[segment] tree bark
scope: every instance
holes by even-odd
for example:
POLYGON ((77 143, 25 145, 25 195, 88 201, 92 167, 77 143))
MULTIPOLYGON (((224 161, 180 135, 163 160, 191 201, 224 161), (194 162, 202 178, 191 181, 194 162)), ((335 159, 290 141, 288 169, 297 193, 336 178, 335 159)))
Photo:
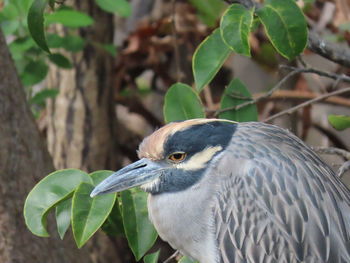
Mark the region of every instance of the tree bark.
MULTIPOLYGON (((52 161, 40 135, 26 100, 24 91, 11 58, 3 35, 0 28, 0 134, 0 250, 0 262, 12 263, 29 262, 46 262, 50 263, 73 262, 86 255, 86 251, 77 249, 71 239, 67 239, 63 242, 56 237, 44 238, 35 237, 26 227, 22 213, 24 202, 27 194, 42 177, 53 171, 52 161)), ((88 256, 84 262, 91 262, 88 256)))
MULTIPOLYGON (((77 168, 87 171, 92 171, 102 169, 111 169, 115 170, 118 166, 119 161, 116 153, 117 149, 115 132, 116 120, 113 97, 112 80, 112 57, 95 43, 113 43, 113 21, 111 15, 101 10, 90 0, 76 1, 67 1, 67 5, 72 6, 79 10, 89 14, 94 18, 95 22, 93 26, 80 29, 80 35, 87 40, 88 44, 83 51, 75 54, 65 53, 73 63, 73 70, 60 70, 52 66, 50 71, 49 86, 60 90, 59 95, 48 105, 48 146, 57 169, 69 168, 77 168)), ((65 34, 64 30, 58 28, 59 34, 65 34)))
MULTIPOLYGON (((92 26, 78 29, 80 36, 86 40, 87 44, 83 51, 76 53, 64 53, 72 62, 73 68, 69 70, 63 70, 51 65, 48 83, 48 87, 59 88, 59 95, 53 100, 48 103, 48 127, 47 132, 48 148, 53 158, 55 169, 76 168, 89 172, 105 169, 114 170, 120 167, 120 156, 117 143, 116 129, 117 125, 112 82, 113 60, 112 56, 102 49, 98 44, 109 44, 113 42, 113 17, 97 7, 94 0, 68 0, 64 3, 92 16, 95 22, 92 26)), ((102 263, 119 262, 132 262, 132 255, 124 240, 116 239, 109 239, 104 233, 96 233, 87 245, 94 262, 102 263)), ((62 37, 67 31, 57 25, 56 30, 62 37)))

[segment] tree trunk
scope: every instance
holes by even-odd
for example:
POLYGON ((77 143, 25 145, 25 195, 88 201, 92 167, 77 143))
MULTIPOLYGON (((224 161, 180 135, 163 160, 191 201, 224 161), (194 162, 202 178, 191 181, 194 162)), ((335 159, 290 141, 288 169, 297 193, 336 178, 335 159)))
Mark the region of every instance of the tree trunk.
MULTIPOLYGON (((8 263, 17 262, 46 262, 50 263, 73 262, 86 255, 86 251, 77 249, 71 238, 63 242, 56 237, 44 238, 35 237, 26 227, 22 213, 24 202, 27 194, 42 177, 53 171, 53 164, 40 135, 29 107, 26 101, 25 94, 17 74, 3 35, 0 29, 0 135, 0 229, 0 262, 8 263)), ((87 256, 86 262, 91 262, 87 256)))
MULTIPOLYGON (((91 15, 95 21, 94 25, 80 30, 81 37, 87 38, 88 44, 83 51, 75 54, 66 54, 73 63, 73 70, 60 70, 53 66, 51 68, 48 86, 60 89, 59 95, 48 106, 48 147, 57 169, 68 168, 77 168, 87 171, 92 171, 100 169, 111 169, 115 170, 118 166, 116 151, 117 149, 115 131, 116 119, 114 107, 112 83, 111 79, 112 71, 112 57, 105 51, 98 47, 97 43, 112 43, 113 31, 113 23, 112 16, 102 11, 91 0, 77 1, 67 1, 67 5, 73 6, 77 9, 91 15)), ((64 34, 62 29, 60 34, 64 34)))
MULTIPOLYGON (((97 44, 109 44, 113 42, 113 17, 97 7, 94 0, 70 0, 65 2, 69 6, 88 14, 94 18, 95 22, 92 26, 79 29, 79 33, 82 38, 86 39, 88 43, 82 52, 65 54, 71 61, 74 67, 70 70, 63 70, 51 65, 48 86, 59 89, 59 95, 53 100, 48 103, 48 148, 53 158, 56 169, 77 168, 89 172, 104 169, 115 170, 120 167, 120 156, 117 143, 116 128, 116 117, 112 82, 113 58, 97 44)), ((132 262, 132 255, 124 240, 117 239, 113 241, 104 234, 97 232, 87 246, 94 261, 99 263, 122 262, 132 262)), ((67 32, 57 25, 56 30, 61 36, 67 32)))

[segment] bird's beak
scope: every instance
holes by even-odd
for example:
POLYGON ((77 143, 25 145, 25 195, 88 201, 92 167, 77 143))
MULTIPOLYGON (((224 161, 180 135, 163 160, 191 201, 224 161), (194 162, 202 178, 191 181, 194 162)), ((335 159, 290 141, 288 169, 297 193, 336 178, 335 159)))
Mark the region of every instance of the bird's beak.
POLYGON ((140 160, 129 165, 114 173, 110 176, 104 180, 94 188, 90 195, 92 197, 102 194, 114 192, 117 192, 148 183, 154 180, 161 175, 161 173, 164 168, 161 164, 150 160, 145 158, 140 160))

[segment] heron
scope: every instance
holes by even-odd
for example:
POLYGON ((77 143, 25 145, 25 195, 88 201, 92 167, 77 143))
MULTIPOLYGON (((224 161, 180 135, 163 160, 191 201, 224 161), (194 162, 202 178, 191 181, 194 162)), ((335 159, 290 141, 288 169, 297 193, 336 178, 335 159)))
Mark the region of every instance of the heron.
POLYGON ((239 123, 218 119, 193 119, 167 124, 143 140, 138 149, 139 160, 119 170, 103 181, 92 191, 91 196, 120 191, 138 186, 149 194, 147 203, 149 216, 160 237, 181 253, 202 263, 255 263, 272 262, 281 263, 308 262, 350 263, 350 191, 337 177, 333 170, 312 151, 304 142, 287 130, 273 125, 256 122, 239 123))

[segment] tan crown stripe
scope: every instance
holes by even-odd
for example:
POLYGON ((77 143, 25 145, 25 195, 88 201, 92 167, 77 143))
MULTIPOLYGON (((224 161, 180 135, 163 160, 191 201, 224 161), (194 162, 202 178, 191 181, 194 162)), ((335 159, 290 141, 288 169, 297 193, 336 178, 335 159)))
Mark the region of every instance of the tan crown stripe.
POLYGON ((233 121, 221 119, 193 119, 180 122, 176 122, 170 123, 163 127, 157 130, 143 140, 139 147, 138 154, 139 158, 147 158, 153 160, 160 160, 165 158, 164 154, 164 150, 163 148, 167 138, 168 138, 177 132, 184 130, 196 125, 213 122, 218 121, 234 123, 233 121))

